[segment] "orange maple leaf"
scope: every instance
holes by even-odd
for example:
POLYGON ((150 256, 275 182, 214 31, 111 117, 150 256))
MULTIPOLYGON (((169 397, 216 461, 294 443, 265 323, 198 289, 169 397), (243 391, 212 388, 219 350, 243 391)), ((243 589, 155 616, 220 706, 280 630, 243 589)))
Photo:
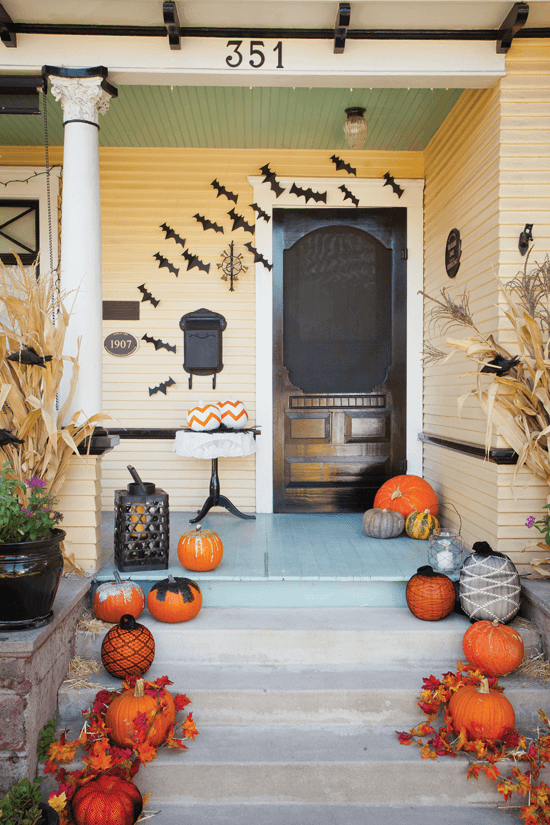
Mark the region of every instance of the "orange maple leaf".
POLYGON ((87 765, 89 770, 96 773, 109 770, 113 765, 113 758, 111 753, 109 753, 110 745, 109 741, 104 738, 93 743, 88 756, 83 759, 84 764, 87 765))
POLYGON ((468 735, 465 727, 461 727, 459 735, 456 744, 456 749, 457 751, 462 749, 468 741, 468 735))
POLYGON ((185 721, 182 723, 181 728, 184 738, 190 738, 194 741, 195 736, 199 735, 199 732, 196 728, 195 723, 192 718, 192 712, 188 714, 188 715, 185 721))
POLYGON ((148 741, 138 744, 134 749, 134 751, 139 760, 142 764, 151 761, 155 758, 157 754, 157 749, 148 741))

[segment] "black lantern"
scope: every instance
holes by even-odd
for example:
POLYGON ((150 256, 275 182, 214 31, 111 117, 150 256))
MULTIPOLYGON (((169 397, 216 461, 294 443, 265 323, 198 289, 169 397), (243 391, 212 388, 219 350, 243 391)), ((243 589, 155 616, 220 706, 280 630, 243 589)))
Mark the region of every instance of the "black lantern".
POLYGON ((137 570, 150 570, 167 569, 169 565, 169 495, 150 482, 143 482, 133 467, 127 466, 136 482, 128 484, 127 490, 115 490, 115 522, 114 545, 115 564, 119 571, 130 572, 137 570))

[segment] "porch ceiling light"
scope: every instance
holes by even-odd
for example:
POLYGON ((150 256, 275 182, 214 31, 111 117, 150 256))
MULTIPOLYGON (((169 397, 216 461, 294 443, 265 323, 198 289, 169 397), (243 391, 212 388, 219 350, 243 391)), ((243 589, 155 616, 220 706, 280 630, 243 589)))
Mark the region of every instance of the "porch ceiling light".
POLYGON ((350 107, 345 109, 347 120, 343 123, 343 128, 345 135, 346 142, 351 149, 358 149, 362 148, 366 140, 368 125, 363 116, 366 110, 362 107, 350 107))

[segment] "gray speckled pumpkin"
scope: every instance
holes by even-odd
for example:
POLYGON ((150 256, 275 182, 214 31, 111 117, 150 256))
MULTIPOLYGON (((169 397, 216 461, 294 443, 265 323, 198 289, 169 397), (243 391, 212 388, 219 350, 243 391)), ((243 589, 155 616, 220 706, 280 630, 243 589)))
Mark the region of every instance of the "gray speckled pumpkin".
POLYGON ((405 520, 403 515, 398 512, 385 509, 375 508, 366 511, 363 516, 363 528, 366 535, 370 537, 386 539, 395 537, 399 535, 403 532, 405 520))

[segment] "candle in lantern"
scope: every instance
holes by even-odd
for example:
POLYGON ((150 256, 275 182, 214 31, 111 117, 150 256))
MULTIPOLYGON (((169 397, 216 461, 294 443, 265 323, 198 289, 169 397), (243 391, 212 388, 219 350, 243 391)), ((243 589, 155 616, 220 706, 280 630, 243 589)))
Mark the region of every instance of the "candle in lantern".
POLYGON ((437 565, 439 569, 446 570, 454 568, 454 562, 452 550, 448 549, 446 550, 441 550, 437 552, 437 565))

